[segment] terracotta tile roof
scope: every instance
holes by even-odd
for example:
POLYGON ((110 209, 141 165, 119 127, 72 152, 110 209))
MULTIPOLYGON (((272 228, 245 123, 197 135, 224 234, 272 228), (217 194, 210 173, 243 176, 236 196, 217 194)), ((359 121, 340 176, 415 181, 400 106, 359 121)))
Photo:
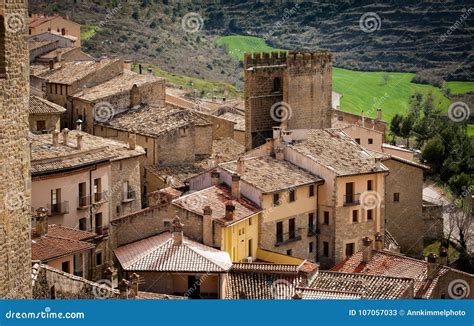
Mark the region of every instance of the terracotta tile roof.
POLYGON ((29 114, 61 114, 66 111, 66 109, 54 103, 42 98, 35 96, 30 96, 29 101, 29 114))
POLYGON ((174 245, 171 233, 165 231, 165 233, 138 241, 116 248, 114 252, 123 269, 127 271, 146 271, 169 272, 215 272, 219 273, 226 272, 231 268, 232 264, 228 253, 201 244, 183 236, 183 241, 181 245, 174 245))
MULTIPOLYGON (((241 181, 256 187, 264 193, 269 193, 279 191, 290 188, 323 181, 322 179, 286 161, 278 160, 269 156, 260 156, 262 157, 246 158, 244 160, 244 171, 241 175, 241 181)), ((219 164, 219 167, 231 173, 235 173, 237 168, 237 161, 233 161, 219 164)))
MULTIPOLYGON (((39 58, 44 60, 53 59, 54 59, 60 54, 63 56, 72 51, 80 49, 76 47, 65 47, 63 48, 59 48, 46 53, 40 56, 39 58)), ((93 60, 95 59, 91 56, 83 52, 80 53, 85 56, 89 58, 86 60, 93 60)))
POLYGON ((330 271, 319 271, 308 288, 335 291, 340 291, 354 293, 361 293, 365 299, 397 299, 402 298, 409 292, 413 285, 413 280, 409 278, 382 276, 350 273, 345 273, 330 271))
POLYGON ((440 266, 435 276, 431 279, 428 278, 427 272, 428 262, 412 258, 384 250, 373 250, 371 260, 367 263, 362 263, 362 251, 358 252, 348 259, 335 266, 330 270, 341 272, 359 273, 361 275, 375 275, 410 278, 414 280, 415 298, 430 298, 432 292, 441 276, 448 272, 451 269, 445 266, 440 266))
POLYGON ((57 42, 58 41, 46 40, 38 41, 31 38, 30 38, 28 42, 29 49, 30 51, 41 47, 45 45, 57 42))
POLYGON ((391 159, 417 167, 425 170, 429 170, 430 168, 429 166, 410 160, 394 155, 371 150, 367 151, 373 156, 380 159, 381 161, 385 161, 391 159))
POLYGON ((377 168, 375 158, 366 150, 359 145, 340 129, 314 129, 308 131, 304 140, 298 140, 287 146, 291 148, 333 171, 338 175, 350 175, 388 171, 386 167, 381 164, 377 168))
POLYGON ((64 169, 79 167, 98 162, 119 160, 121 159, 140 156, 145 154, 144 150, 138 145, 135 150, 128 149, 128 145, 124 143, 110 139, 94 136, 81 131, 73 130, 69 132, 68 141, 68 145, 64 145, 62 141, 63 137, 59 134, 59 144, 56 148, 52 144, 52 134, 43 134, 39 135, 30 133, 29 138, 32 147, 31 166, 31 171, 33 175, 64 169), (77 134, 83 135, 83 149, 77 150, 77 134))
POLYGON ((95 244, 83 241, 82 241, 60 237, 56 235, 54 236, 48 234, 36 239, 32 239, 31 251, 33 260, 39 260, 45 262, 53 260, 61 257, 70 255, 88 250, 95 248, 95 244))
POLYGON ((296 293, 300 295, 302 299, 309 300, 352 300, 363 299, 363 293, 355 292, 342 291, 317 289, 309 288, 298 288, 296 293))
POLYGON ((103 83, 93 87, 85 89, 71 96, 78 98, 82 100, 89 101, 93 102, 106 97, 125 91, 129 91, 133 85, 139 86, 148 83, 154 82, 165 79, 153 76, 151 77, 147 75, 143 74, 139 74, 126 69, 123 73, 103 83))
POLYGON ((29 17, 29 28, 34 28, 41 25, 42 24, 50 21, 60 17, 61 16, 56 15, 52 16, 42 16, 39 15, 35 16, 29 17))
POLYGON ((285 264, 263 263, 234 263, 232 269, 233 272, 240 272, 269 273, 286 274, 285 273, 294 274, 298 272, 299 266, 297 265, 285 264))
POLYGON ((243 198, 237 200, 232 198, 230 188, 224 185, 219 185, 217 186, 212 186, 208 188, 188 194, 173 200, 173 204, 200 215, 202 215, 205 206, 209 206, 212 210, 212 218, 219 222, 227 225, 256 214, 262 210, 259 207, 250 201, 243 198), (235 206, 234 217, 232 221, 225 220, 225 204, 231 200, 235 206))
POLYGON ((173 130, 193 124, 199 126, 211 125, 211 123, 192 111, 184 109, 180 109, 170 106, 160 107, 147 105, 139 108, 129 110, 125 112, 118 114, 105 123, 98 125, 103 125, 114 129, 126 131, 132 131, 138 134, 147 136, 154 137, 173 130))
POLYGON ((223 118, 230 121, 235 122, 234 129, 237 130, 241 131, 245 131, 245 116, 231 112, 226 112, 218 116, 221 118, 223 118))
POLYGON ((88 240, 97 236, 97 234, 92 232, 85 231, 64 226, 56 225, 53 224, 48 226, 48 233, 47 235, 51 237, 57 237, 81 241, 88 240))

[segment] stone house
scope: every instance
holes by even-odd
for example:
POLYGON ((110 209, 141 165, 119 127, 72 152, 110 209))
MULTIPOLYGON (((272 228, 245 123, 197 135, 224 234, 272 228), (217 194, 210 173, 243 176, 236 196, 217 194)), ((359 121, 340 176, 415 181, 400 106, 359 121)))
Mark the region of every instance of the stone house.
POLYGON ((46 32, 56 33, 64 36, 66 35, 74 37, 76 40, 75 46, 80 47, 80 24, 77 23, 69 19, 69 17, 64 18, 64 17, 57 15, 50 16, 46 16, 39 14, 34 13, 30 15, 29 20, 29 35, 37 35, 46 32))
POLYGON ((30 96, 29 101, 29 114, 28 119, 29 121, 30 131, 36 133, 50 133, 56 130, 60 130, 60 118, 62 114, 66 111, 66 109, 54 103, 42 98, 35 96, 30 96))
MULTIPOLYGON (((64 35, 55 31, 47 31, 34 35, 29 38, 35 41, 40 41, 57 42, 57 45, 61 48, 70 48, 72 47, 77 48, 75 47, 80 48, 80 46, 78 46, 78 40, 79 39, 74 36, 65 34, 64 35)), ((79 41, 80 43, 80 38, 79 41)))
POLYGON ((380 108, 376 110, 376 118, 371 118, 364 116, 364 112, 360 115, 354 113, 346 112, 339 110, 333 110, 332 114, 331 123, 332 127, 337 128, 342 128, 349 125, 359 125, 369 129, 373 129, 378 131, 384 134, 387 128, 387 123, 382 120, 382 111, 380 108))

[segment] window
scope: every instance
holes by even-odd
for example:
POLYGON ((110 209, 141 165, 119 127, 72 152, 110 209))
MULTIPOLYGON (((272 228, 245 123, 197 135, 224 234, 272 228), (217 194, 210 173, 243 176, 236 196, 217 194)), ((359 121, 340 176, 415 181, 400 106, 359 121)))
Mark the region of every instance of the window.
POLYGON ((55 84, 55 94, 58 94, 58 86, 59 85, 55 84))
POLYGON ((294 239, 296 238, 295 223, 295 218, 291 218, 290 220, 289 218, 289 239, 294 239))
POLYGON ((61 197, 61 189, 52 189, 51 192, 51 213, 59 213, 61 209, 60 205, 61 197))
POLYGON ((54 299, 52 300, 56 299, 56 295, 55 286, 53 285, 50 289, 50 299, 54 299))
POLYGON ((349 257, 353 255, 355 250, 355 244, 353 243, 348 243, 347 245, 346 243, 346 247, 345 254, 346 252, 346 257, 349 257))
POLYGON ((312 242, 309 243, 309 249, 308 247, 309 253, 312 253, 314 249, 313 246, 314 248, 314 243, 312 242))
POLYGON ((368 139, 368 144, 373 144, 373 139, 371 138, 368 139))
POLYGON ((346 183, 346 188, 345 201, 343 201, 347 204, 355 203, 354 202, 354 183, 352 182, 348 183, 346 183))
POLYGON ((277 193, 276 192, 273 196, 273 204, 274 206, 278 206, 279 204, 279 194, 277 193))
POLYGON ((70 262, 68 261, 64 261, 66 262, 62 262, 61 267, 62 271, 68 273, 70 273, 70 262))
POLYGON ((329 225, 329 213, 328 211, 324 211, 323 216, 323 224, 328 225, 329 225))
POLYGON ((373 182, 372 180, 368 180, 367 183, 367 189, 368 191, 372 191, 373 189, 373 182))
POLYGON ((309 188, 309 197, 313 197, 315 194, 315 189, 314 185, 310 185, 309 188))
POLYGON ((93 192, 94 194, 94 201, 97 202, 101 200, 101 179, 99 178, 95 179, 94 180, 93 192))
POLYGON ((292 256, 292 249, 288 249, 286 252, 286 253, 288 256, 292 256))
POLYGON ((399 193, 394 193, 393 196, 393 201, 395 202, 399 202, 399 193))
POLYGON ((252 217, 250 217, 249 220, 249 226, 253 225, 252 224, 252 217))
POLYGON ((38 131, 42 131, 46 129, 46 121, 44 120, 37 120, 36 123, 36 130, 38 131))
POLYGON ((353 210, 352 213, 352 221, 353 223, 357 223, 358 221, 358 210, 353 210))
POLYGON ((80 183, 79 183, 78 187, 79 199, 79 207, 82 207, 87 206, 86 188, 86 183, 84 182, 80 183))
POLYGON ((87 222, 86 218, 83 218, 79 219, 79 229, 83 231, 86 231, 87 229, 87 222))
POLYGON ((323 256, 325 257, 329 257, 329 243, 326 241, 324 241, 323 244, 323 256))
POLYGON ((102 234, 102 213, 96 213, 95 216, 95 229, 97 234, 102 234))
POLYGON ((289 191, 289 202, 294 202, 295 200, 295 191, 296 190, 292 189, 290 190, 289 191))
POLYGON ((248 242, 248 256, 250 257, 254 256, 252 255, 253 251, 253 246, 252 239, 249 239, 248 242))
POLYGON ((63 86, 61 85, 59 86, 60 90, 60 95, 63 95, 63 86))
POLYGON ((121 209, 120 205, 117 205, 116 208, 116 213, 119 214, 120 214, 120 207, 121 209))
POLYGON ((373 218, 373 209, 369 209, 368 211, 367 209, 367 220, 372 220, 373 218))
POLYGON ((314 231, 314 213, 309 213, 308 216, 308 227, 309 231, 314 231))
POLYGON ((276 242, 278 243, 282 243, 283 241, 283 222, 277 222, 276 227, 276 242))
POLYGON ((360 144, 360 138, 355 138, 356 143, 359 144, 360 144))
POLYGON ((96 266, 98 266, 102 265, 102 254, 101 252, 97 252, 96 255, 96 266))
POLYGON ((281 81, 279 77, 275 77, 277 78, 274 78, 273 83, 273 91, 275 92, 279 92, 281 87, 281 81))
MULTIPOLYGON (((148 149, 146 148, 144 148, 145 152, 145 156, 148 157, 148 149)), ((146 139, 147 139, 147 138, 146 137, 146 139)))

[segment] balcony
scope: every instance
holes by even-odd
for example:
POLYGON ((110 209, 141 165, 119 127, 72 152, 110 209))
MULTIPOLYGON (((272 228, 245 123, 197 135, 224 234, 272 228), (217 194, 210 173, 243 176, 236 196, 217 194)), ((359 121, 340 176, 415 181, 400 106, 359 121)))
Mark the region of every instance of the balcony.
POLYGON ((77 209, 84 209, 88 208, 91 204, 91 196, 81 196, 83 197, 78 197, 78 202, 77 209))
POLYGON ((319 232, 319 231, 316 226, 317 225, 308 225, 308 231, 307 235, 309 236, 313 236, 318 234, 319 232))
POLYGON ((348 194, 344 195, 344 201, 343 205, 346 206, 359 205, 360 203, 360 193, 356 194, 348 194))
POLYGON ((123 202, 125 203, 133 201, 137 198, 136 197, 135 191, 131 190, 124 192, 122 203, 123 202))
POLYGON ((95 203, 104 202, 102 201, 107 201, 107 197, 108 193, 107 191, 102 191, 104 192, 97 192, 93 194, 94 202, 95 203))
POLYGON ((302 239, 301 234, 301 230, 299 229, 292 232, 285 233, 281 234, 277 234, 275 245, 276 246, 280 246, 291 242, 298 241, 302 239))
POLYGON ((69 213, 69 202, 67 201, 63 201, 65 202, 61 202, 54 204, 48 204, 47 206, 48 212, 48 216, 60 215, 69 213))

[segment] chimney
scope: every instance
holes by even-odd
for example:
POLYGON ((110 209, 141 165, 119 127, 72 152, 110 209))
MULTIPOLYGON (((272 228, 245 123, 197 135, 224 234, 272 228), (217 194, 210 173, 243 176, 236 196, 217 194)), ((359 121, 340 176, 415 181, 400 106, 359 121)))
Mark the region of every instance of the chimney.
POLYGON ((284 159, 284 148, 281 146, 277 146, 279 147, 275 147, 275 158, 278 160, 283 161, 284 159))
POLYGON ((53 60, 49 60, 49 70, 53 70, 54 68, 54 61, 53 60))
POLYGON ((375 250, 383 250, 384 246, 384 240, 383 235, 379 232, 378 231, 375 235, 375 250))
POLYGON ((131 64, 132 64, 131 60, 124 60, 123 62, 123 66, 124 70, 126 70, 131 71, 131 64))
POLYGON ((77 147, 75 147, 79 150, 82 150, 83 146, 83 135, 79 133, 76 135, 77 143, 77 147))
POLYGON ((76 122, 76 130, 81 131, 82 131, 82 125, 83 121, 80 119, 79 118, 76 122))
POLYGON ((143 65, 139 64, 139 74, 142 74, 142 66, 143 65))
POLYGON ((63 145, 68 145, 68 138, 69 130, 68 128, 64 128, 62 131, 63 137, 63 145))
POLYGON ((235 218, 234 217, 235 206, 231 200, 230 200, 226 202, 225 207, 225 219, 229 221, 231 221, 235 218))
POLYGON ((139 275, 135 273, 132 273, 130 276, 130 281, 131 285, 130 290, 130 297, 132 298, 136 298, 138 294, 139 288, 139 275))
POLYGON ((129 298, 130 282, 125 279, 123 279, 119 282, 118 287, 120 294, 119 298, 122 299, 126 300, 129 298))
POLYGON ((36 229, 35 227, 36 236, 40 237, 46 235, 48 232, 48 221, 47 212, 48 210, 44 207, 39 207, 36 211, 36 229))
POLYGON ((152 80, 153 78, 153 71, 151 67, 148 67, 147 70, 147 80, 152 80))
POLYGON ((240 175, 243 175, 244 173, 244 161, 243 157, 240 156, 237 160, 236 167, 236 173, 240 175))
POLYGON ((365 119, 364 112, 362 109, 361 114, 362 126, 365 127, 365 119))
POLYGON ((136 147, 136 134, 130 131, 129 130, 128 137, 128 142, 129 148, 130 150, 134 150, 136 147))
POLYGON ((215 155, 215 164, 217 165, 222 162, 222 154, 219 152, 218 151, 215 155))
POLYGON ((265 143, 266 149, 266 154, 269 155, 272 153, 274 144, 273 142, 273 138, 266 138, 266 145, 265 143))
POLYGON ((52 134, 52 146, 54 147, 58 147, 59 143, 59 131, 55 130, 54 130, 52 134))
POLYGON ((61 31, 61 35, 66 35, 66 32, 64 28, 62 28, 61 31))
POLYGON ((441 265, 448 266, 448 249, 444 247, 441 247, 439 255, 439 264, 441 265))
POLYGON ((281 127, 275 127, 271 128, 273 129, 273 139, 279 139, 281 135, 281 127))
POLYGON ((57 53, 56 56, 56 60, 57 62, 61 62, 62 60, 62 55, 61 50, 58 49, 56 53, 57 53))
POLYGON ((236 199, 240 199, 240 176, 237 174, 233 174, 232 177, 231 192, 232 198, 236 199))
POLYGON ((377 121, 381 121, 382 119, 382 113, 381 108, 378 108, 376 111, 376 116, 375 120, 377 121))
POLYGON ((300 276, 300 282, 299 287, 308 287, 313 281, 315 277, 318 273, 318 265, 308 261, 306 260, 298 266, 298 276, 300 276))
POLYGON ((427 277, 428 279, 432 279, 436 277, 438 271, 437 256, 436 254, 432 253, 430 253, 427 257, 427 277))
POLYGON ((372 258, 373 240, 368 237, 366 237, 362 239, 363 244, 362 255, 362 262, 367 264, 368 263, 369 263, 372 258))
POLYGON ((207 204, 203 209, 203 241, 204 245, 211 246, 213 246, 213 240, 212 213, 212 209, 207 204))
POLYGON ((219 184, 220 182, 220 173, 217 171, 212 171, 211 174, 211 182, 213 186, 215 186, 219 184))
POLYGON ((172 220, 171 229, 173 241, 173 245, 178 246, 182 245, 183 239, 183 227, 184 225, 180 222, 180 218, 178 216, 174 216, 176 217, 172 220))
POLYGON ((292 142, 293 138, 292 140, 292 134, 293 132, 289 130, 283 130, 282 133, 282 137, 284 142, 288 144, 292 142))

